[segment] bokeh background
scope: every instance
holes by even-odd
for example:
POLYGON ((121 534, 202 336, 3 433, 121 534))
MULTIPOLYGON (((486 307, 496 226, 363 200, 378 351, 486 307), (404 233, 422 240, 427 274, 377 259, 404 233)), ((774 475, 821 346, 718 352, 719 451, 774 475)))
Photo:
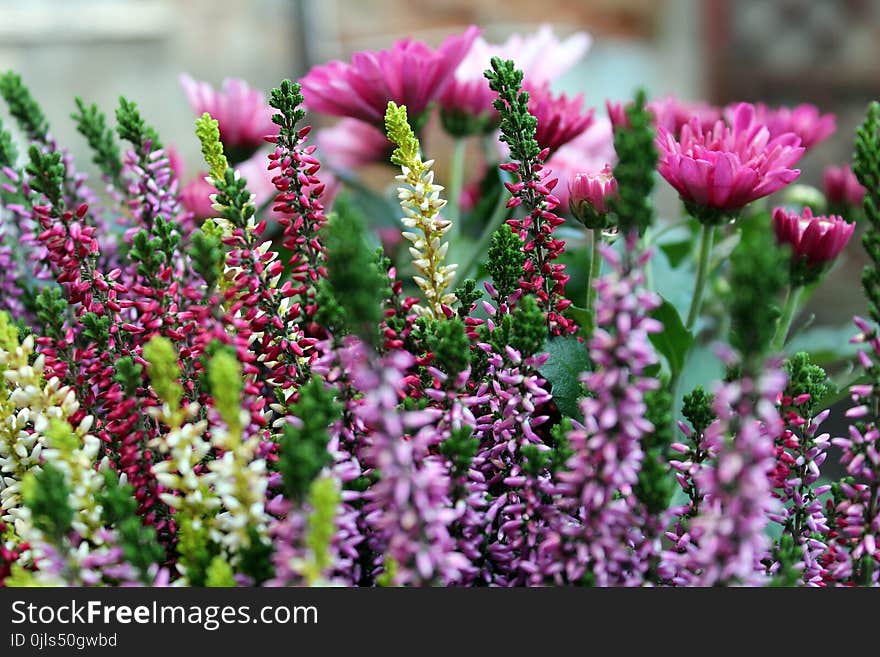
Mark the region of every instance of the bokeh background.
MULTIPOLYGON (((75 94, 112 112, 120 94, 139 102, 145 116, 182 155, 192 176, 199 162, 197 143, 192 133, 193 117, 177 81, 181 71, 218 85, 225 76, 240 76, 264 91, 284 77, 300 77, 311 65, 367 48, 383 48, 399 37, 412 36, 433 44, 473 23, 482 26, 488 41, 500 41, 513 32, 527 33, 548 22, 560 36, 587 30, 594 43, 581 63, 555 84, 556 90, 584 92, 586 102, 604 113, 604 99, 626 99, 641 84, 654 96, 673 94, 685 100, 701 99, 720 104, 738 100, 762 100, 770 104, 809 102, 838 115, 838 133, 802 161, 802 182, 818 185, 825 165, 850 161, 852 135, 869 100, 880 95, 880 1, 871 0, 377 0, 0 0, 0 69, 19 70, 46 111, 56 137, 73 150, 82 168, 90 171, 85 144, 69 119, 75 94)), ((859 286, 860 252, 856 239, 826 285, 816 293, 800 321, 833 328, 846 325, 850 316, 865 309, 859 286)), ((675 212, 675 199, 661 182, 660 210, 675 212)), ((431 155, 441 154, 448 146, 438 134, 431 155)))

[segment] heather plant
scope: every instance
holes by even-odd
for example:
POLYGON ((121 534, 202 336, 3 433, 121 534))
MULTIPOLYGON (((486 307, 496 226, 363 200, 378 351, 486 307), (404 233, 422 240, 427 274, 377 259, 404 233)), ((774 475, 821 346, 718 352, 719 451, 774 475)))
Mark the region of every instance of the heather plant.
POLYGON ((133 100, 122 98, 114 114, 77 97, 71 114, 100 174, 97 183, 79 172, 20 75, 0 75, 0 93, 10 114, 0 127, 0 584, 10 585, 369 586, 876 586, 880 580, 880 419, 880 105, 873 103, 856 137, 854 162, 826 171, 823 192, 792 184, 799 159, 834 132, 835 118, 808 104, 784 109, 741 103, 722 108, 635 93, 632 102, 608 101, 609 121, 551 86, 590 46, 585 33, 561 41, 549 30, 491 45, 472 27, 435 48, 410 39, 313 68, 300 82, 285 80, 266 94, 230 77, 219 88, 182 76, 202 157, 195 180, 181 181, 178 158, 133 100), (831 337, 797 319, 809 297, 848 249, 858 221, 868 262, 862 278, 868 312, 831 337), (659 216, 652 194, 666 180, 682 199, 680 217, 659 216), (435 166, 431 124, 454 138, 450 167, 435 166), (372 190, 360 169, 386 161, 386 191, 372 190), (312 141, 306 112, 341 118, 312 141), (847 427, 831 434, 829 416, 847 427), (479 141, 479 159, 464 157, 479 141))

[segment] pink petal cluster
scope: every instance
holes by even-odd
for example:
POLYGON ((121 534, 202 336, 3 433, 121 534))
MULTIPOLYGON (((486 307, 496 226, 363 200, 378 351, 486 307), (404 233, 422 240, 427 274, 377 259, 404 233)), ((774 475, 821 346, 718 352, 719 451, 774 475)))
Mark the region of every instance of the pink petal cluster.
POLYGON ((704 129, 696 118, 684 126, 678 137, 660 125, 656 141, 659 153, 658 171, 679 193, 686 204, 723 213, 735 213, 756 199, 772 194, 797 178, 800 172, 792 167, 805 152, 798 137, 793 132, 771 137, 768 128, 758 121, 755 106, 743 103, 737 106, 730 126, 718 120, 711 129, 704 129))
POLYGON ((855 208, 861 207, 865 194, 865 189, 859 182, 849 165, 838 167, 833 165, 825 169, 823 176, 823 184, 825 196, 829 205, 833 207, 849 206, 855 208))
POLYGON ((261 92, 252 88, 243 80, 236 78, 225 78, 221 90, 217 90, 206 82, 198 81, 184 73, 180 77, 180 83, 194 112, 199 116, 206 112, 218 121, 222 143, 228 148, 242 147, 255 149, 264 144, 264 137, 278 133, 278 126, 271 121, 273 110, 267 105, 265 95, 261 92))
POLYGON ((555 151, 547 161, 547 166, 559 180, 555 193, 560 202, 560 207, 568 207, 570 203, 569 192, 569 185, 576 174, 586 171, 597 171, 607 164, 615 165, 617 159, 613 143, 612 125, 606 117, 596 117, 593 123, 580 135, 555 151))
MULTIPOLYGON (((787 107, 771 108, 762 103, 757 103, 755 107, 758 122, 764 124, 770 132, 771 139, 787 133, 794 133, 801 139, 801 143, 804 148, 809 149, 830 137, 836 131, 836 122, 834 114, 821 114, 818 108, 811 104, 801 104, 791 108, 787 107)), ((738 105, 731 105, 725 109, 725 115, 732 124, 737 110, 738 105)))
POLYGON ((547 85, 538 86, 526 85, 530 94, 529 103, 529 110, 537 119, 536 139, 540 147, 552 152, 582 134, 592 125, 595 111, 591 108, 583 112, 583 93, 570 98, 565 94, 554 95, 547 85))
POLYGON ((419 41, 407 39, 396 42, 391 48, 379 51, 365 51, 354 53, 350 63, 335 60, 312 68, 301 81, 305 103, 311 110, 331 115, 356 118, 382 127, 387 104, 390 99, 407 107, 410 116, 417 117, 440 94, 467 53, 480 30, 472 25, 462 34, 449 37, 436 50, 419 41))
POLYGON ((337 170, 353 170, 372 163, 386 161, 390 156, 392 146, 383 132, 371 124, 353 118, 344 118, 331 127, 316 131, 315 140, 319 153, 330 168, 337 170))
POLYGON ((855 224, 848 223, 838 215, 814 216, 810 207, 804 208, 802 216, 796 212, 790 212, 781 207, 776 207, 772 214, 772 222, 778 243, 792 246, 793 255, 800 260, 805 260, 809 266, 819 267, 836 259, 853 235, 855 224))
POLYGON ((496 113, 492 105, 495 95, 489 88, 488 83, 483 74, 493 56, 514 60, 518 68, 524 72, 524 79, 532 84, 539 85, 548 83, 564 74, 584 55, 591 43, 591 36, 581 31, 563 40, 557 37, 550 26, 543 24, 536 33, 525 36, 514 34, 501 44, 490 44, 481 36, 476 38, 467 54, 456 70, 454 78, 440 97, 440 105, 446 111, 457 111, 473 117, 496 113))
POLYGON ((769 554, 770 542, 765 532, 769 514, 776 512, 779 504, 773 495, 770 473, 774 465, 774 437, 782 431, 782 423, 775 404, 788 380, 776 363, 767 363, 759 380, 745 379, 718 385, 713 405, 718 421, 709 426, 705 434, 706 447, 716 454, 716 464, 700 468, 695 481, 705 495, 701 513, 691 522, 690 533, 694 543, 685 559, 686 567, 696 578, 690 582, 698 587, 730 584, 759 585, 766 581, 759 564, 769 554))
MULTIPOLYGON (((703 102, 683 101, 672 96, 650 101, 647 106, 654 118, 655 126, 660 126, 677 136, 683 126, 696 119, 703 130, 709 130, 714 126, 715 122, 722 119, 722 113, 719 108, 703 102)), ((629 123, 625 110, 632 104, 606 100, 606 110, 614 128, 623 127, 628 127, 629 123)))
POLYGON ((618 186, 610 165, 606 164, 600 171, 576 173, 568 182, 569 202, 573 214, 577 215, 582 214, 581 208, 584 204, 595 213, 604 214, 609 210, 608 201, 618 195, 618 186))

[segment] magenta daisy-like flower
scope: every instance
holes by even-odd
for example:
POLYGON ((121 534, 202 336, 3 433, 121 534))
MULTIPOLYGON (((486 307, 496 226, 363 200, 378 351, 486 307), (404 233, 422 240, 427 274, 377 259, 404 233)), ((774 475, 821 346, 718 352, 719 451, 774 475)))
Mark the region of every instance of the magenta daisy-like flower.
POLYGON ((318 148, 317 153, 321 156, 328 166, 335 170, 353 170, 375 162, 383 162, 389 158, 393 146, 384 133, 371 124, 356 119, 344 118, 331 127, 316 131, 315 142, 318 148))
POLYGON ((590 36, 582 32, 576 33, 565 39, 560 40, 549 26, 544 25, 535 33, 525 36, 514 34, 501 44, 491 44, 481 37, 476 38, 466 56, 456 70, 454 77, 446 87, 439 100, 444 116, 444 124, 452 134, 467 134, 477 131, 488 131, 497 125, 498 117, 493 105, 496 94, 490 89, 484 74, 493 56, 514 60, 528 83, 539 85, 547 84, 565 73, 583 56, 591 42, 590 36))
POLYGON ((752 201, 774 193, 797 178, 801 171, 792 168, 805 151, 798 136, 793 133, 787 133, 771 138, 768 128, 757 120, 755 106, 743 103, 737 106, 730 125, 718 120, 711 129, 704 130, 697 119, 693 119, 676 135, 659 125, 656 141, 659 153, 658 171, 679 193, 689 210, 703 220, 720 221, 724 215, 734 215, 752 201))
POLYGON ((794 258, 812 268, 820 268, 836 259, 853 235, 856 223, 847 223, 842 217, 834 215, 826 216, 814 216, 809 207, 804 208, 803 214, 788 211, 784 208, 776 207, 772 214, 772 224, 779 243, 791 245, 794 258))
POLYGON ((193 110, 199 116, 206 112, 218 121, 222 143, 228 148, 256 149, 264 144, 266 136, 278 134, 278 126, 272 122, 273 110, 267 105, 265 95, 261 92, 252 88, 243 80, 235 78, 225 78, 219 91, 206 82, 198 81, 184 73, 180 78, 180 83, 193 110))
POLYGON ((823 187, 827 202, 832 207, 861 207, 865 194, 865 189, 859 182, 849 165, 845 165, 841 167, 833 166, 826 168, 823 174, 823 187))
POLYGON ((385 112, 389 99, 406 106, 411 117, 418 117, 444 89, 479 33, 479 28, 471 26, 462 34, 449 37, 435 50, 422 42, 408 39, 396 42, 391 48, 379 51, 364 51, 353 54, 350 64, 336 60, 312 68, 301 81, 305 103, 311 110, 331 115, 355 118, 379 126, 383 125, 385 112))
MULTIPOLYGON (((831 136, 836 130, 835 114, 821 114, 818 108, 811 104, 801 104, 792 108, 783 106, 776 108, 771 108, 762 103, 757 103, 755 107, 757 121, 765 125, 769 131, 771 139, 787 133, 794 133, 801 139, 801 143, 804 148, 809 149, 831 136)), ((725 115, 731 124, 735 119, 738 105, 731 105, 725 109, 725 115)))
POLYGON ((582 134, 591 126, 594 120, 594 112, 593 108, 583 111, 583 94, 570 98, 565 94, 554 95, 550 90, 548 85, 536 86, 527 85, 529 93, 529 110, 537 119, 536 139, 541 149, 548 149, 551 153, 582 134))

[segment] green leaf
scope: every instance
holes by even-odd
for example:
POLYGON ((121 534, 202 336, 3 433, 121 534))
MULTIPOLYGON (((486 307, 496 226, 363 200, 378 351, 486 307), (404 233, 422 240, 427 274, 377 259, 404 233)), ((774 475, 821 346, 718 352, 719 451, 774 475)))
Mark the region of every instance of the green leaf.
POLYGON ((858 345, 849 342, 856 331, 850 323, 837 327, 814 327, 801 332, 795 335, 786 346, 786 352, 793 354, 802 351, 808 352, 813 362, 821 366, 827 366, 853 357, 858 349, 858 345))
POLYGON ((588 340, 592 334, 594 327, 594 312, 585 308, 572 305, 567 309, 566 314, 577 322, 580 327, 578 335, 588 340))
POLYGON ((678 312, 670 302, 664 299, 662 304, 652 313, 652 317, 663 324, 664 330, 660 333, 650 334, 650 340, 656 350, 666 358, 673 378, 683 369, 687 354, 693 344, 694 338, 693 334, 685 328, 678 312))
POLYGON ((685 240, 679 241, 662 243, 658 246, 663 252, 672 268, 678 268, 691 252, 693 247, 693 240, 689 238, 685 240))
POLYGON ((742 240, 742 233, 736 232, 720 240, 713 248, 713 253, 712 260, 710 264, 710 271, 713 271, 729 258, 733 252, 742 240))
POLYGON ((685 316, 688 311, 694 284, 694 272, 692 268, 687 266, 674 268, 662 248, 656 251, 649 265, 652 269, 652 279, 655 283, 657 293, 672 304, 681 316, 685 316))
POLYGON ((569 417, 580 419, 579 399, 585 395, 580 379, 582 373, 590 369, 587 345, 580 341, 574 336, 550 338, 545 344, 544 351, 550 354, 550 357, 539 370, 540 374, 550 383, 554 400, 561 413, 569 417))

